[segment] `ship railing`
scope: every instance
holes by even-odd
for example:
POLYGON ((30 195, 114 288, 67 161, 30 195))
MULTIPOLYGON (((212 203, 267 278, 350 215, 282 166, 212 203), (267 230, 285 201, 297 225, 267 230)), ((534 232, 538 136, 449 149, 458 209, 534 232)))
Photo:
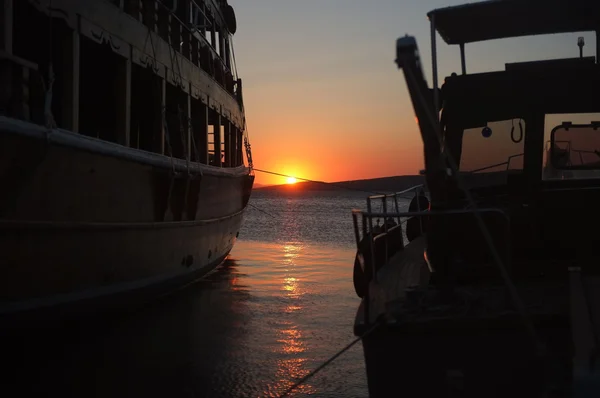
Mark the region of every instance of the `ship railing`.
MULTIPOLYGON (((408 196, 413 194, 415 198, 416 197, 424 193, 424 188, 422 184, 421 185, 417 185, 402 191, 397 192, 388 194, 378 194, 367 197, 367 212, 372 212, 373 206, 378 203, 380 203, 383 212, 387 214, 388 208, 388 201, 391 201, 392 206, 396 213, 400 212, 399 199, 412 199, 408 196)), ((396 219, 399 225, 401 222, 400 218, 396 219)), ((370 226, 370 230, 373 230, 372 226, 370 226)))
POLYGON ((501 166, 506 166, 506 168, 507 169, 503 170, 508 172, 510 168, 510 164, 511 160, 519 157, 523 157, 525 153, 518 153, 520 154, 511 155, 508 157, 506 161, 490 165, 480 168, 468 171, 468 173, 476 173, 492 169, 497 168, 501 166))
MULTIPOLYGON (((503 238, 505 246, 504 261, 503 265, 507 270, 511 269, 510 220, 509 216, 504 210, 497 208, 472 208, 470 209, 455 209, 436 211, 425 210, 397 212, 378 212, 364 211, 357 209, 352 210, 353 223, 358 253, 361 251, 361 237, 359 223, 359 218, 361 219, 362 229, 362 238, 367 237, 370 245, 370 263, 372 280, 376 285, 378 282, 378 268, 375 259, 375 239, 372 220, 379 218, 388 218, 405 219, 405 221, 413 217, 417 217, 420 219, 421 235, 423 235, 423 223, 422 218, 427 218, 451 215, 484 214, 494 214, 498 215, 505 220, 505 227, 503 232, 503 238)), ((369 315, 369 287, 367 287, 365 296, 363 297, 364 303, 364 321, 367 326, 370 322, 369 315)), ((383 228, 379 235, 382 235, 385 240, 385 253, 387 262, 388 248, 388 233, 389 229, 384 221, 383 228)), ((429 261, 426 250, 423 252, 424 260, 429 268, 429 272, 434 273, 435 270, 429 261)), ((397 228, 401 228, 404 222, 398 224, 397 228)), ((407 191, 414 190, 418 187, 413 187, 407 191)), ((399 195, 406 191, 402 191, 394 195, 399 195)), ((366 268, 367 264, 365 261, 364 265, 366 268)), ((374 196, 378 198, 379 194, 374 196)))
MULTIPOLYGON (((420 208, 419 196, 424 196, 424 187, 422 184, 411 187, 405 190, 388 194, 378 194, 367 197, 367 211, 353 210, 352 212, 355 238, 358 252, 361 250, 361 242, 366 237, 371 237, 370 242, 371 261, 374 265, 374 238, 380 234, 384 234, 385 238, 385 249, 387 254, 389 244, 388 233, 391 228, 402 228, 408 219, 413 216, 411 212, 402 213, 400 207, 400 200, 414 200, 416 205, 417 213, 426 210, 420 208), (362 238, 358 222, 358 218, 362 215, 362 238), (374 212, 373 209, 379 203, 382 212, 374 212), (393 227, 389 221, 395 219, 395 224, 393 227), (379 219, 383 219, 383 225, 379 226, 379 219), (377 219, 377 225, 373 225, 373 219, 377 219), (391 209, 387 206, 391 204, 391 209)), ((420 234, 424 233, 420 222, 420 234)), ((402 230, 402 234, 406 236, 406 231, 402 230)))
MULTIPOLYGON (((213 28, 214 23, 204 10, 203 1, 197 0, 181 0, 169 3, 164 0, 146 0, 138 1, 110 0, 115 5, 157 34, 164 40, 177 52, 210 75, 232 95, 236 96, 237 87, 239 80, 231 64, 232 60, 230 56, 233 53, 228 40, 222 40, 220 36, 224 30, 219 30, 219 40, 221 44, 221 55, 216 48, 216 43, 211 42, 216 35, 212 36, 210 42, 205 35, 206 28, 213 28), (154 8, 156 3, 159 8, 154 8)), ((179 64, 170 66, 176 75, 178 72, 179 64)))
MULTIPOLYGON (((401 225, 407 221, 408 217, 404 220, 402 216, 397 216, 400 212, 400 200, 414 199, 421 195, 424 195, 424 185, 417 185, 402 191, 386 194, 378 194, 367 197, 367 212, 363 214, 375 214, 372 209, 379 204, 382 216, 383 222, 383 231, 387 234, 389 224, 387 220, 396 218, 396 225, 401 225)), ((375 228, 381 229, 378 224, 374 227, 373 222, 374 217, 367 217, 362 224, 363 232, 363 237, 368 236, 373 236, 375 228)), ((360 249, 360 243, 361 239, 357 222, 357 216, 355 212, 361 212, 358 210, 353 210, 354 228, 357 249, 360 249)), ((416 204, 417 211, 424 210, 419 208, 419 202, 417 199, 416 204)))

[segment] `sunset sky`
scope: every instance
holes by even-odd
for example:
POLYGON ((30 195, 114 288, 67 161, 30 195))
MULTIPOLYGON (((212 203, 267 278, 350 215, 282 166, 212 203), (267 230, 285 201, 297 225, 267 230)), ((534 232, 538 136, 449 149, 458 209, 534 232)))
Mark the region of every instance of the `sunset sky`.
MULTIPOLYGON (((402 73, 394 65, 396 39, 407 33, 416 36, 430 87, 432 83, 429 23, 425 13, 436 8, 465 3, 465 1, 413 0, 228 0, 236 11, 238 30, 233 39, 238 72, 243 81, 244 101, 255 168, 316 180, 335 181, 412 174, 422 168, 422 147, 415 118, 402 73)), ((466 45, 467 73, 501 70, 506 62, 578 56, 577 36, 585 36, 584 55, 595 55, 595 37, 592 33, 580 34, 569 34, 500 40, 466 45)), ((453 72, 460 72, 459 47, 446 45, 438 35, 439 80, 453 72)), ((257 184, 284 184, 287 179, 256 172, 257 184)))

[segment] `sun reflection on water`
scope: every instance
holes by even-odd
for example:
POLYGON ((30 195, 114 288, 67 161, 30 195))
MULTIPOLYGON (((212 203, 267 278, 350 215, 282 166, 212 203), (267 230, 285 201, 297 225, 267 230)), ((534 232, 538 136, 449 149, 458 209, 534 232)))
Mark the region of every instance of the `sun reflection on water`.
POLYGON ((282 249, 284 258, 283 264, 288 266, 292 266, 296 265, 296 261, 300 256, 303 247, 300 245, 292 243, 287 243, 289 244, 284 244, 282 249))
MULTIPOLYGON (((277 385, 271 386, 273 390, 281 392, 310 372, 307 356, 308 347, 306 345, 301 326, 289 318, 279 323, 279 327, 275 331, 278 345, 273 350, 283 358, 277 360, 277 366, 275 378, 277 385)), ((303 252, 303 246, 295 243, 287 243, 281 246, 281 251, 283 255, 282 264, 285 268, 285 274, 281 282, 280 292, 284 298, 293 302, 284 303, 282 313, 288 314, 301 312, 304 308, 301 298, 305 293, 302 285, 302 281, 297 275, 296 267, 301 260, 303 252)), ((307 383, 300 386, 294 393, 309 394, 317 393, 314 387, 307 383)))
POLYGON ((276 341, 283 344, 281 351, 286 354, 295 354, 304 352, 306 349, 303 343, 300 339, 302 338, 301 332, 294 327, 289 329, 279 331, 282 336, 276 341))

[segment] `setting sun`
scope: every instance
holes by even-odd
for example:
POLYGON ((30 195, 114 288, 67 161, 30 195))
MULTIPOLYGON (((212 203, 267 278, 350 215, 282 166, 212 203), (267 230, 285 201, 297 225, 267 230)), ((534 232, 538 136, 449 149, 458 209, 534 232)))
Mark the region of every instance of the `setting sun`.
POLYGON ((298 180, 294 177, 287 177, 286 179, 286 183, 289 184, 295 184, 298 180))

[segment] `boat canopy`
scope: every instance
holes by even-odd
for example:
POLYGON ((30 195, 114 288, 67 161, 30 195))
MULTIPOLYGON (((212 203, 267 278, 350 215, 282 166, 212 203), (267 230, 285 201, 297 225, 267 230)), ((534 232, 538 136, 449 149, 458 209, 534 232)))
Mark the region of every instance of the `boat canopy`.
POLYGON ((434 22, 435 28, 447 44, 461 44, 496 39, 556 33, 564 33, 586 31, 600 31, 600 1, 596 0, 492 0, 438 9, 432 11, 427 14, 434 22))

